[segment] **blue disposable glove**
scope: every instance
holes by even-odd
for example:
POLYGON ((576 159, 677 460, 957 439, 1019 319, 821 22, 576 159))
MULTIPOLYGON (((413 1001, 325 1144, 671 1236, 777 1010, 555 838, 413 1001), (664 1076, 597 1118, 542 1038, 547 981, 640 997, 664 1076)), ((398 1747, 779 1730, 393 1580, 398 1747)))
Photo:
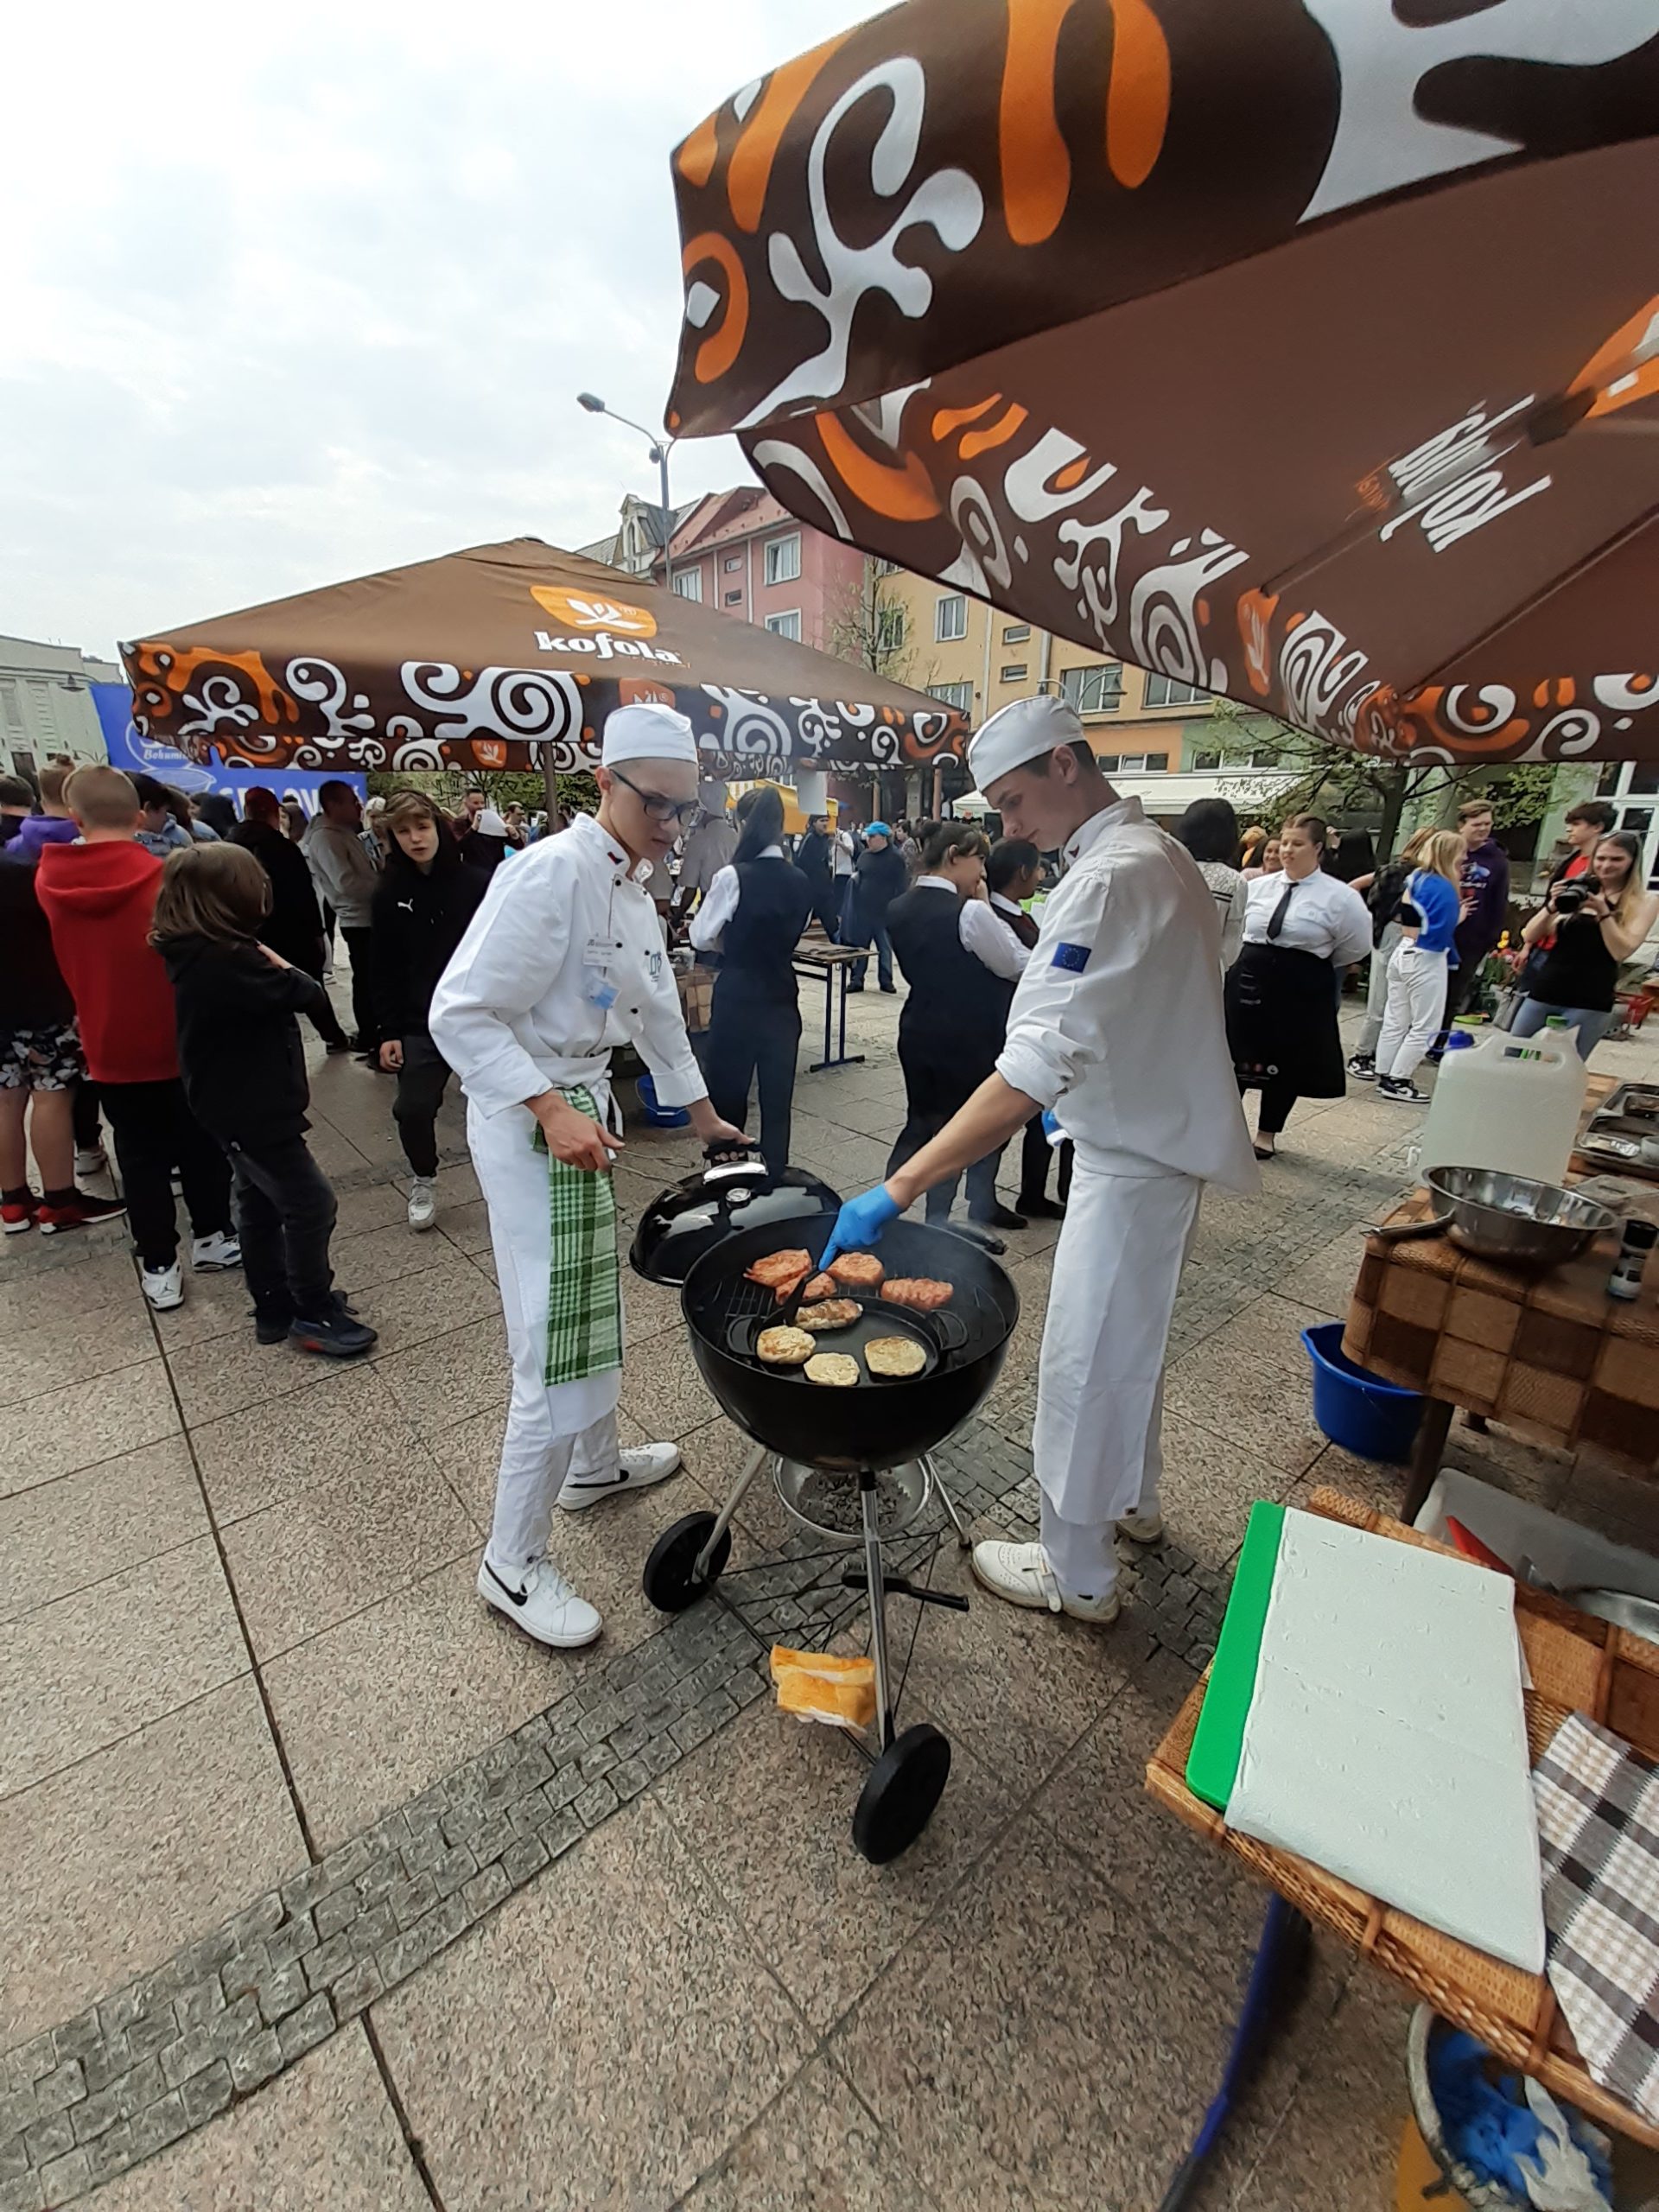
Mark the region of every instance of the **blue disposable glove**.
POLYGON ((834 1230, 819 1260, 820 1269, 827 1268, 834 1258, 842 1252, 868 1249, 876 1243, 885 1226, 902 1211, 900 1207, 883 1184, 842 1203, 834 1230))
POLYGON ((1041 1116, 1041 1127, 1046 1139, 1052 1147, 1064 1141, 1065 1135, 1055 1112, 1052 1109, 1044 1110, 1041 1116))

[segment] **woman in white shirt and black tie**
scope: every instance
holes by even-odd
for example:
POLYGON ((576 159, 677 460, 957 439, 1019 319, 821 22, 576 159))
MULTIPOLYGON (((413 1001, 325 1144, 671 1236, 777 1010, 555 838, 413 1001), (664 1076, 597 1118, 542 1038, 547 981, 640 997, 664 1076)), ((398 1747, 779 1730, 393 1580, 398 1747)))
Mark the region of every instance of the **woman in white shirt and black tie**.
POLYGON ((1241 954, 1225 980, 1227 1034, 1240 1090, 1259 1089, 1262 1095, 1255 1148, 1257 1158, 1270 1159, 1296 1098, 1344 1096, 1346 1084, 1337 1015, 1341 972, 1371 951, 1371 916, 1360 893, 1321 869, 1327 826, 1318 817, 1301 816, 1285 824, 1281 835, 1281 869, 1250 881, 1241 954))

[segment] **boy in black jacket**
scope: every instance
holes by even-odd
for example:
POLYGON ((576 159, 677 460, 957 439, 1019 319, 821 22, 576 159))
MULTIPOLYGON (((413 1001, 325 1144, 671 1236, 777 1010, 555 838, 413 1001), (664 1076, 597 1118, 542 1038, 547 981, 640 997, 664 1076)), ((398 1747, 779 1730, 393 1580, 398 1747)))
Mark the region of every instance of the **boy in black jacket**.
POLYGON ((314 1009, 322 985, 257 939, 270 905, 270 880, 251 851, 224 841, 178 849, 169 856, 157 898, 150 939, 165 963, 175 996, 179 1068, 191 1111, 230 1157, 244 1268, 253 1299, 257 1341, 270 1344, 289 1338, 306 1351, 338 1357, 363 1354, 377 1341, 377 1332, 356 1319, 334 1287, 328 1247, 337 1211, 334 1193, 304 1143, 309 1095, 296 1014, 314 1009))
POLYGON ((488 888, 488 876, 466 864, 453 834, 435 805, 422 793, 407 791, 393 794, 384 810, 391 839, 384 878, 373 901, 372 944, 377 1010, 381 1034, 380 1065, 400 1077, 392 1110, 412 1175, 407 1210, 411 1230, 426 1230, 435 1222, 436 1117, 451 1071, 434 1044, 428 1026, 432 994, 488 888))

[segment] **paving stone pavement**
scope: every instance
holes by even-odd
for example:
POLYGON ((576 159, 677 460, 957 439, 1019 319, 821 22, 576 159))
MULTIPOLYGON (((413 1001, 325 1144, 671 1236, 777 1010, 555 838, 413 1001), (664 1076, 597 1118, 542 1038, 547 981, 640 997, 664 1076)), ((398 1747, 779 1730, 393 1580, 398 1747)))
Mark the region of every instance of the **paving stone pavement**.
MULTIPOLYGON (((0 2212, 36 2212, 75 2201, 235 2112, 283 2075, 308 2075, 314 2056, 499 1915, 581 1845, 590 1850, 674 1774, 713 1757, 766 1693, 769 1643, 844 1643, 866 1634, 863 1593, 842 1580, 852 1553, 788 1528, 772 1499, 746 1500, 718 1598, 550 1682, 563 1693, 184 1943, 177 1951, 6 2052, 0 2063, 0 2212)), ((1389 1205, 1402 1181, 1415 1117, 1383 1115, 1364 1097, 1300 1117, 1261 1199, 1208 1204, 1172 1331, 1172 1421, 1205 1482, 1287 1497, 1323 1473, 1363 1484, 1377 1475, 1295 1433, 1306 1396, 1295 1328, 1337 1307, 1354 1227, 1389 1205), (1175 1403, 1181 1379, 1215 1340, 1215 1388, 1175 1403), (1262 1448, 1260 1398, 1292 1440, 1277 1459, 1262 1448), (1238 1330, 1250 1339, 1241 1383, 1232 1372, 1238 1330)), ((1108 1668, 1065 1726, 1073 1761, 1109 1722, 1116 1682, 1149 1686, 1148 1726, 1214 1649, 1242 1521, 1231 1491, 1208 1514, 1173 1510, 1167 1538, 1125 1553, 1126 1628, 1094 1644, 1108 1668)), ((938 1472, 976 1528, 1035 1535, 1038 1497, 1029 1455, 1036 1332, 1052 1238, 1033 1233, 1009 1251, 1032 1313, 982 1413, 937 1453, 938 1472)), ((358 1235, 398 1224, 401 1204, 386 1087, 334 1065, 319 1071, 319 1148, 358 1235)), ((798 1155, 849 1188, 880 1172, 880 1133, 893 1125, 894 1076, 889 1062, 804 1080, 798 1093, 798 1155)), ((119 1232, 5 1251, 0 1299, 12 1326, 38 1311, 74 1326, 76 1270, 103 1289, 119 1232)), ((1244 2212, 1301 2212, 1323 2199, 1273 2177, 1272 2145, 1293 2144, 1300 2074, 1275 2086, 1272 2122, 1243 2140, 1227 2197, 1244 2212)), ((1641 1504, 1609 1481, 1503 1456, 1492 1446, 1497 1478, 1536 1483, 1615 1531, 1641 1504)), ((489 1275, 454 1102, 443 1123, 446 1203, 456 1236, 441 1267, 489 1275)), ((687 1142, 633 1131, 619 1186, 626 1217, 696 1160, 687 1142)), ((923 1581, 948 1573, 954 1539, 937 1506, 887 1548, 890 1569, 923 1581)), ((410 1354, 442 1373, 461 1338, 409 1306, 410 1354)), ((925 2188, 894 2164, 887 2202, 918 2211, 965 2202, 938 2179, 925 2188)), ((1054 1777, 1034 1767, 998 1817, 1040 1828, 1054 1777)), ((427 1403, 430 1392, 409 1399, 420 1436, 446 1448, 467 1408, 427 1403)), ((856 1010, 855 1046, 890 1052, 891 1002, 856 1010)), ((1388 2043, 1362 2007, 1341 2012, 1368 2053, 1388 2043)), ((161 1338, 162 1366, 190 1374, 188 1339, 161 1338)), ((215 1400, 196 1421, 185 1405, 175 1424, 192 1444, 214 1416, 215 1400)), ((280 1745, 282 1711, 256 1658, 252 1668, 280 1745)), ((857 2126, 876 2128, 880 2094, 864 2084, 857 2126)), ((671 1308, 645 1352, 669 1357, 671 1308)), ((1159 1829, 1158 1849, 1174 1866, 1188 1846, 1159 1829)), ((315 1377, 286 1369, 278 1387, 302 1391, 315 1377)), ((960 1753, 970 1790, 980 1738, 960 1753)), ((912 1646, 909 1625, 893 1639, 902 1664, 912 1646)), ((302 1821, 305 1789, 283 1769, 302 1821)), ((814 2203, 786 2190, 766 2204, 814 2203)), ((694 1430, 705 1452, 717 1422, 694 1430)))

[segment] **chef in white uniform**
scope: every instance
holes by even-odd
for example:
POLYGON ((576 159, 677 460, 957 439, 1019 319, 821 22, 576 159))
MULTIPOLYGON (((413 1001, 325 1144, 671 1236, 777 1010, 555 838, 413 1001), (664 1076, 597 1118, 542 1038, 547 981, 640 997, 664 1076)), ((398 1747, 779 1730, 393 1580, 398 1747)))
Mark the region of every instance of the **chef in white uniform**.
POLYGON ((678 1469, 679 1452, 665 1443, 619 1451, 615 1425, 623 1342, 612 1158, 622 1149, 607 1075, 612 1048, 631 1041, 648 1064, 661 1103, 686 1108, 702 1141, 738 1135, 715 1116, 691 1050, 647 882, 671 851, 681 820, 696 809, 696 748, 690 721, 665 707, 638 703, 613 711, 604 726, 598 817, 581 816, 499 871, 432 998, 430 1033, 467 1095, 469 1149, 486 1202, 512 1364, 512 1399, 498 1476, 492 1532, 477 1578, 480 1595, 535 1639, 558 1649, 586 1645, 601 1633, 601 1615, 566 1583, 547 1554, 555 1503, 570 1512, 665 1479, 678 1469))
POLYGON ((1054 1261, 1040 1361, 1033 1456, 1042 1498, 1039 1542, 981 1542, 972 1559, 980 1582, 1008 1601, 1104 1624, 1118 1613, 1115 1530, 1147 1542, 1162 1534, 1159 1502, 1163 1364, 1181 1269, 1205 1181, 1253 1192, 1259 1182, 1227 1046, 1222 1011, 1217 910, 1190 855, 1147 819, 1138 798, 1120 798, 1096 766, 1075 711, 1044 696, 1015 702, 989 719, 969 744, 969 771, 1013 836, 1063 853, 1067 870, 1043 910, 1039 938, 1016 989, 996 1070, 937 1137, 880 1185, 843 1206, 834 1239, 839 1249, 876 1243, 882 1226, 927 1189, 1016 1134, 1036 1109, 1052 1110, 1075 1147, 1074 1177, 1054 1261))

